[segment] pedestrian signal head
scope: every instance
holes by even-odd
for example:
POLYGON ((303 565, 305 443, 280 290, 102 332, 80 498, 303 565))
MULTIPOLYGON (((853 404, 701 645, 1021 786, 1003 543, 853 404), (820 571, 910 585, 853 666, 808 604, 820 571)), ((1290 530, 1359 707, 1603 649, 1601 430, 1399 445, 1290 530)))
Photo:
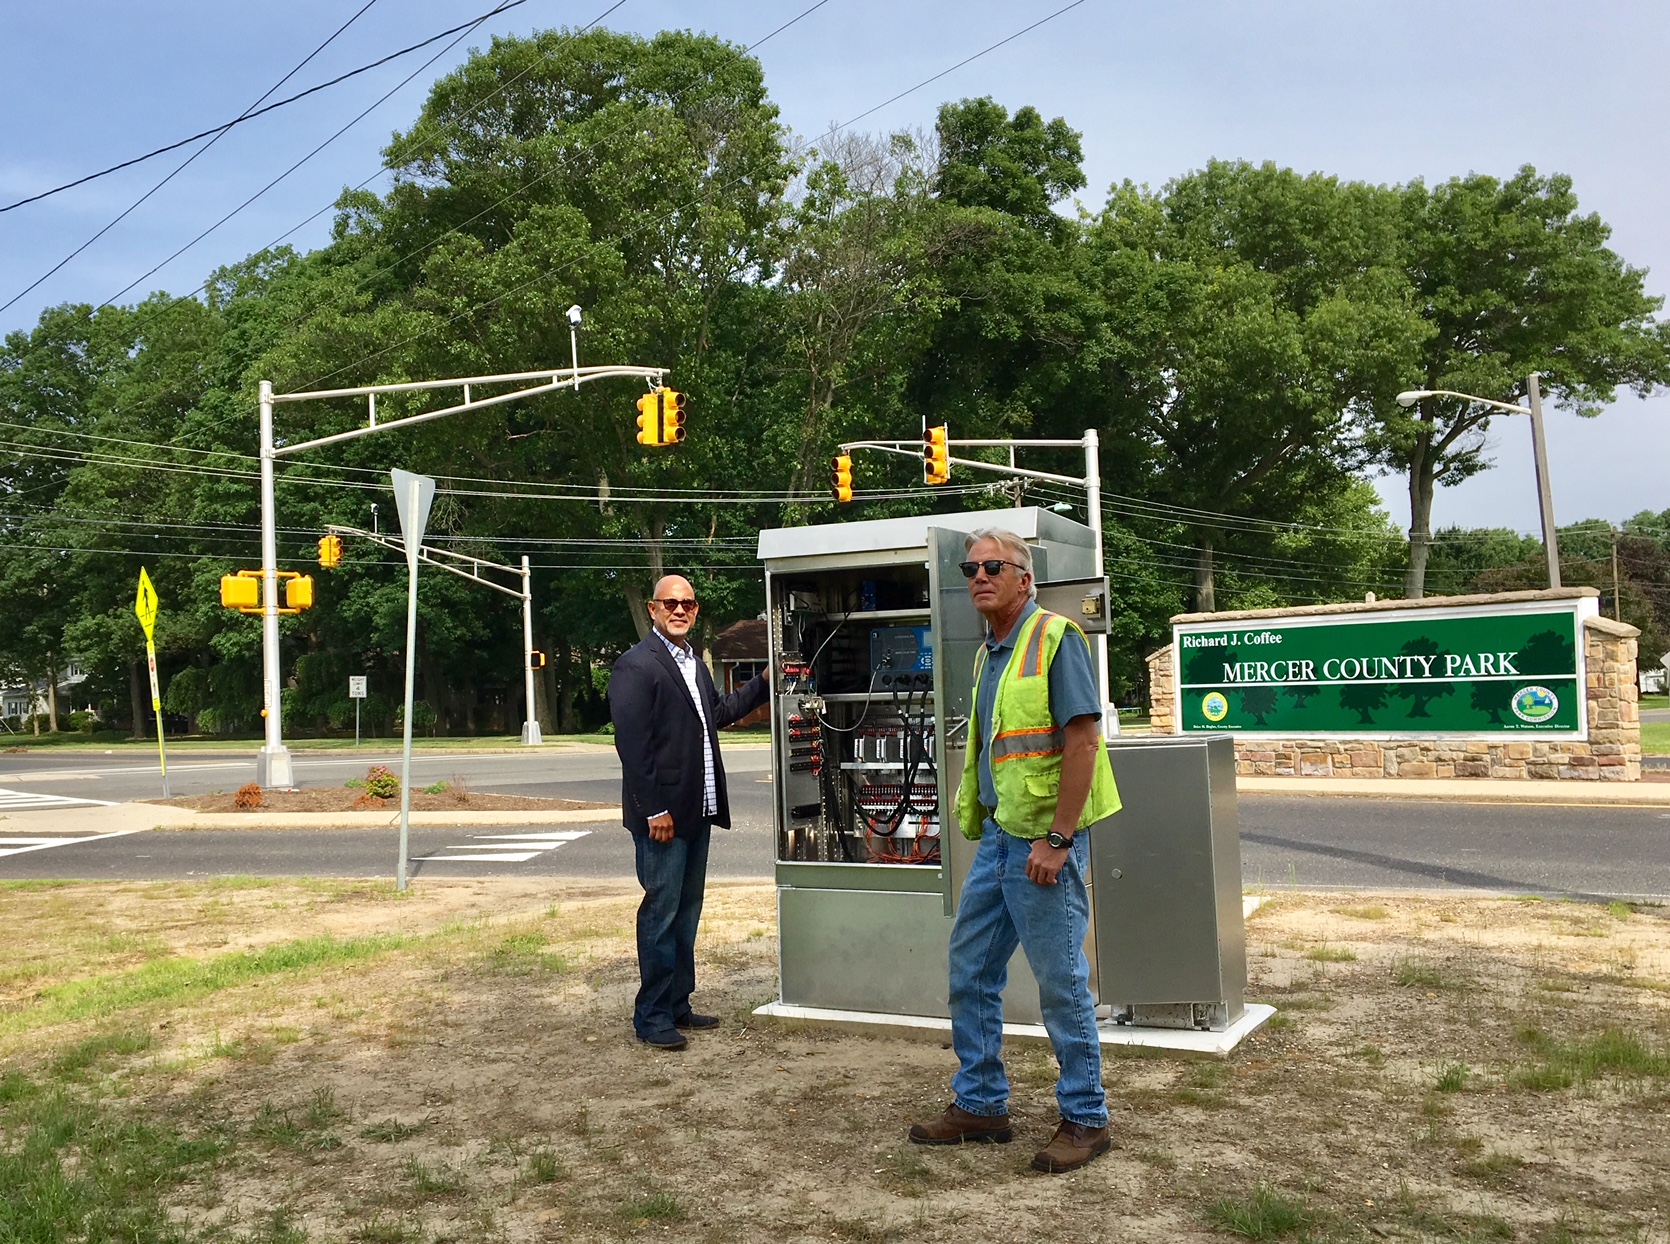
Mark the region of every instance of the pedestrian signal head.
POLYGON ((220 583, 220 599, 223 607, 242 610, 259 609, 261 604, 261 582, 258 578, 234 575, 222 576, 220 583))
POLYGON ((645 393, 638 399, 636 405, 639 412, 637 419, 638 430, 636 439, 640 444, 648 446, 662 446, 659 393, 645 393))
POLYGON ((529 655, 529 664, 531 669, 538 670, 546 667, 547 663, 547 656, 543 651, 537 650, 532 650, 529 655))
POLYGON ((848 503, 853 500, 852 475, 852 463, 850 455, 842 453, 833 458, 833 471, 832 494, 837 502, 848 503))
POLYGON ((947 424, 925 428, 923 437, 924 479, 928 485, 942 485, 949 482, 951 472, 947 424))
POLYGON ((660 390, 662 421, 662 445, 680 444, 686 437, 685 422, 686 395, 680 391, 664 388, 660 390))
POLYGON ((314 603, 314 583, 312 577, 303 575, 288 579, 285 584, 285 604, 287 609, 299 611, 311 608, 314 603))

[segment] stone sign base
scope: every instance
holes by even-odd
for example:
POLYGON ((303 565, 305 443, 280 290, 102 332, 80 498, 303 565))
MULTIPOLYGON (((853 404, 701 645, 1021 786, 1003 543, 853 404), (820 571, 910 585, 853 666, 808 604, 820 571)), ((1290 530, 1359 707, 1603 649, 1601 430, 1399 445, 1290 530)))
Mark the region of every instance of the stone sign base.
MULTIPOLYGON (((1259 736, 1235 739, 1238 775, 1362 778, 1492 778, 1636 781, 1642 776, 1637 674, 1637 628, 1601 617, 1589 617, 1583 620, 1587 676, 1588 741, 1516 741, 1502 735, 1484 739, 1404 739, 1381 741, 1347 737, 1331 739, 1284 739, 1259 736)), ((1156 734, 1176 734, 1174 652, 1169 644, 1149 657, 1151 727, 1156 734)), ((1469 602, 1555 595, 1548 592, 1465 598, 1469 602)), ((1429 599, 1429 605, 1456 604, 1453 600, 1429 599)), ((1321 606, 1302 612, 1326 612, 1338 607, 1321 606)))

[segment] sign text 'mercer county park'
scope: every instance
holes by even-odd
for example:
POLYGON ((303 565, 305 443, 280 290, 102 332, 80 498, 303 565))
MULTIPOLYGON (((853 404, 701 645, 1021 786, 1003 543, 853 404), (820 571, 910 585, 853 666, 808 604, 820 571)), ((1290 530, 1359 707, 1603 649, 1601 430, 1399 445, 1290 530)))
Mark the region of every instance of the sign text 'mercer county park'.
POLYGON ((1347 734, 1375 737, 1510 734, 1535 737, 1581 737, 1586 727, 1580 620, 1595 604, 1586 598, 1531 603, 1367 612, 1235 622, 1184 623, 1174 626, 1179 718, 1183 731, 1256 733, 1284 737, 1347 734))

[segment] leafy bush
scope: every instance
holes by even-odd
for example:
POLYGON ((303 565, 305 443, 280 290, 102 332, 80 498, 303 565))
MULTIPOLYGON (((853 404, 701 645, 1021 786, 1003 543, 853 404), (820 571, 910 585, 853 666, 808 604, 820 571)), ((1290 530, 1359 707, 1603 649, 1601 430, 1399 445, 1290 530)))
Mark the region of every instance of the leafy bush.
POLYGON ((370 768, 364 780, 364 788, 368 796, 385 799, 397 797, 401 789, 399 776, 385 766, 377 765, 370 768))

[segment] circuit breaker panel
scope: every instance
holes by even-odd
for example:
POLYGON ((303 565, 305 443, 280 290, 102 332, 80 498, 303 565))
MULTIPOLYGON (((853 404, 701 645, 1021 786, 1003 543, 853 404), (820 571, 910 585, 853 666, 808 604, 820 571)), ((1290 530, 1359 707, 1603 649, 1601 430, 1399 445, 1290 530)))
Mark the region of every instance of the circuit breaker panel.
POLYGON ((774 664, 774 740, 780 804, 778 855, 779 861, 932 865, 940 863, 940 774, 934 700, 934 652, 927 568, 920 562, 822 571, 816 574, 773 576, 768 601, 774 664))

